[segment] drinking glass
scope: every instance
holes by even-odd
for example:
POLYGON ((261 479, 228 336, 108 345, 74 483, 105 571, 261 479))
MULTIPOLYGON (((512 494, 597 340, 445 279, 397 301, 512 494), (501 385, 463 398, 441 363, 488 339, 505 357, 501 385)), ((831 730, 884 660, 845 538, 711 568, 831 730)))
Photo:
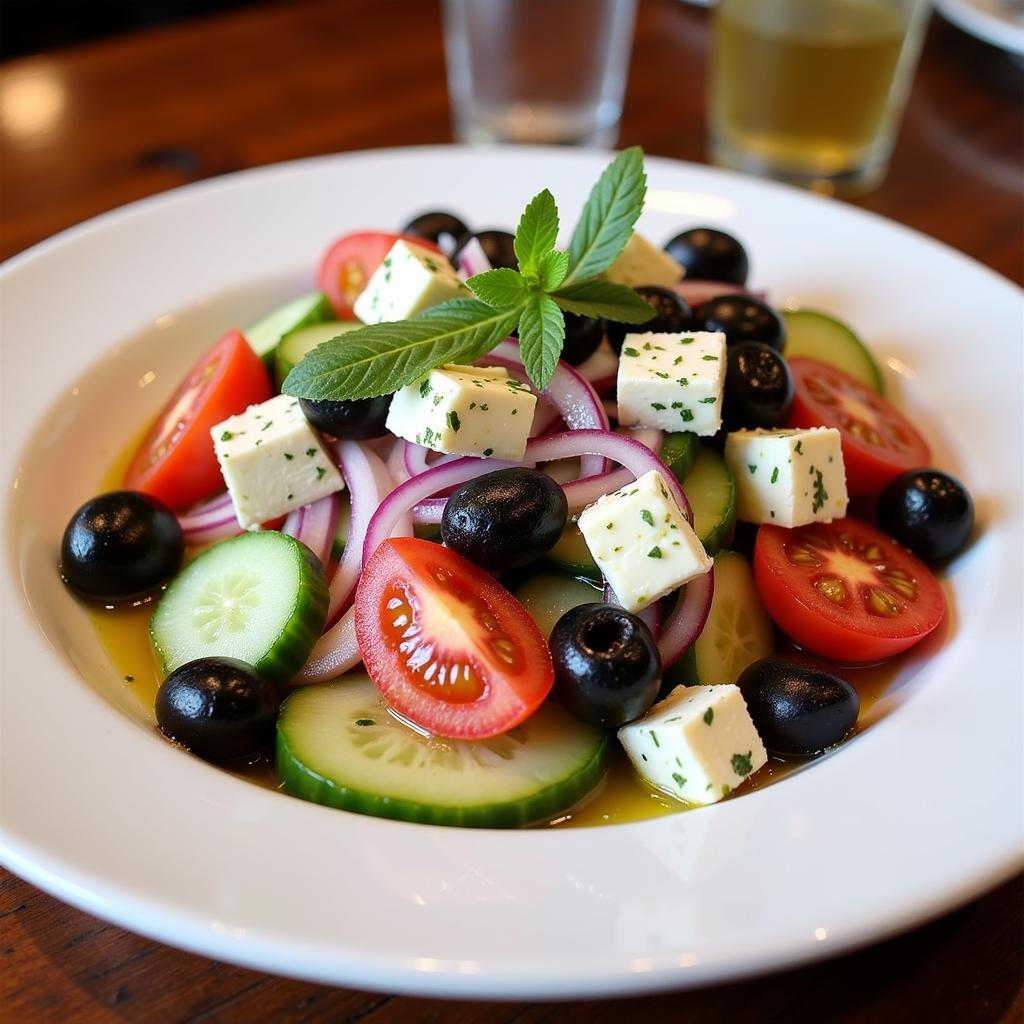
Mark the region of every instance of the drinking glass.
POLYGON ((709 149, 715 163, 774 177, 830 194, 857 194, 870 190, 884 178, 920 50, 930 4, 927 0, 719 0, 715 9, 709 99, 709 149))
POLYGON ((616 142, 631 47, 636 0, 444 0, 444 26, 449 88, 456 136, 463 142, 553 143, 610 146, 616 142))

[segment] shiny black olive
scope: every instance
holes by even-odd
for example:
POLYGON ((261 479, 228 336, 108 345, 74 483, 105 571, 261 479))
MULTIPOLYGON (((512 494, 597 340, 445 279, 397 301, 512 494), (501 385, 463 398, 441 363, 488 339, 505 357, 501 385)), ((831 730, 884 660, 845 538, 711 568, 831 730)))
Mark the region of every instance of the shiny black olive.
POLYGON ((457 267, 460 254, 468 242, 473 238, 477 239, 485 255, 493 268, 505 268, 518 269, 518 264, 514 249, 514 235, 504 230, 491 229, 462 235, 459 239, 456 247, 450 258, 452 263, 457 267))
POLYGON ((444 250, 449 251, 457 244, 457 240, 468 233, 468 227, 460 218, 446 211, 429 211, 415 217, 402 227, 401 233, 425 239, 437 244, 444 250), (441 236, 448 236, 447 240, 441 236))
POLYGON ((702 330, 724 332, 729 346, 749 341, 759 341, 780 351, 784 350, 786 334, 784 323, 777 312, 765 303, 749 295, 735 294, 715 297, 702 304, 695 313, 702 330))
POLYGON ((693 329, 693 315, 687 303, 671 289, 650 285, 641 285, 634 289, 655 311, 655 317, 641 324, 627 324, 609 321, 607 325, 607 338, 616 352, 620 353, 625 335, 629 333, 680 333, 693 329))
POLYGON ((567 521, 567 502, 562 488, 546 474, 532 469, 509 468, 489 473, 463 484, 446 502, 441 523, 441 537, 447 546, 483 568, 495 570, 523 566, 545 554, 561 537, 567 521))
POLYGON ((642 716, 657 698, 661 673, 661 660, 656 642, 644 622, 624 609, 601 603, 580 605, 565 613, 554 626, 549 642, 555 673, 555 692, 559 699, 574 716, 591 725, 603 728, 617 728, 642 716))
POLYGON ((745 342, 729 348, 723 400, 723 414, 725 429, 730 430, 745 428, 774 428, 783 423, 790 411, 794 396, 793 379, 786 361, 777 350, 761 342, 745 342))
POLYGON ((905 472, 890 482, 881 493, 877 508, 877 522, 884 531, 927 562, 939 562, 958 552, 967 541, 974 523, 974 508, 972 498, 962 483, 953 477, 934 469, 918 469, 905 472))
POLYGON ((565 312, 565 339, 561 358, 572 365, 579 365, 591 356, 605 336, 606 325, 602 319, 581 316, 565 312))
POLYGON ((860 703, 857 691, 845 680, 822 667, 806 662, 769 657, 751 664, 737 680, 753 722, 769 753, 780 758, 810 757, 840 742, 856 724, 860 703))
POLYGON ((688 278, 734 283, 741 286, 745 284, 749 273, 749 263, 747 254, 741 243, 731 235, 713 228, 698 227, 683 232, 672 238, 664 247, 666 252, 685 268, 688 278))
POLYGON ((338 439, 355 440, 369 439, 384 436, 387 432, 385 424, 392 396, 385 395, 373 398, 335 401, 299 399, 301 409, 309 423, 317 429, 338 439))
POLYGON ((273 685, 246 662, 234 658, 208 657, 186 663, 169 674, 158 690, 155 708, 158 725, 164 733, 206 761, 221 762, 252 755, 262 750, 273 737, 278 709, 278 696, 273 685))
POLYGON ((61 547, 61 574, 66 584, 82 597, 107 602, 134 600, 150 594, 177 572, 181 565, 184 549, 182 529, 175 515, 158 499, 135 491, 113 491, 95 497, 80 507, 71 518, 64 532, 61 547))

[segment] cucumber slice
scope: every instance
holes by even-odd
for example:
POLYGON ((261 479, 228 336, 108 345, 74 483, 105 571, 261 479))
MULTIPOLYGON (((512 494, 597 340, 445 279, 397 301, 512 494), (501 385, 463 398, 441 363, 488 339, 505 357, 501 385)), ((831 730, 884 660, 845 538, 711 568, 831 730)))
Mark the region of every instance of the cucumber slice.
POLYGON ((802 309, 782 312, 787 334, 784 353, 786 357, 804 356, 818 360, 842 370, 880 394, 884 390, 882 377, 878 366, 868 349, 850 327, 832 316, 817 310, 802 309))
POLYGON ((714 595, 707 623, 694 645, 667 674, 672 686, 682 683, 689 685, 735 683, 742 671, 754 662, 774 653, 774 633, 772 625, 757 593, 751 568, 742 555, 726 550, 718 553, 714 561, 714 595))
POLYGON ((297 298, 274 310, 242 332, 251 347, 266 363, 269 369, 273 369, 275 352, 281 340, 290 333, 312 324, 317 324, 334 317, 333 310, 325 294, 321 292, 314 292, 297 298))
POLYGON ((557 572, 574 577, 584 577, 600 582, 602 578, 602 574, 593 558, 577 524, 569 521, 561 538, 549 551, 545 557, 544 563, 557 572))
POLYGON ((238 658, 252 665, 270 681, 283 684, 303 665, 324 627, 328 604, 327 584, 318 560, 308 548, 291 537, 275 531, 249 533, 217 543, 194 559, 170 584, 157 603, 150 622, 151 641, 166 673, 194 659, 212 656, 238 658))
POLYGON ((735 488, 732 474, 722 458, 709 448, 701 446, 691 469, 682 481, 683 488, 691 504, 694 514, 694 529, 709 555, 713 555, 732 541, 735 524, 735 488))
POLYGON ((602 590, 597 584, 552 573, 540 573, 527 579, 514 591, 514 595, 526 609, 536 623, 544 637, 548 639, 555 624, 564 613, 580 605, 602 600, 602 590))
POLYGON ((687 431, 679 433, 665 433, 659 455, 662 460, 675 475, 681 481, 691 470, 697 458, 700 448, 698 436, 687 431))
POLYGON ((318 803, 377 816, 437 824, 479 827, 513 827, 543 822, 577 804, 603 777, 610 735, 575 720, 558 705, 548 701, 522 725, 494 739, 472 742, 426 737, 391 716, 374 684, 365 676, 355 674, 335 683, 298 689, 284 702, 277 726, 277 770, 289 793, 318 803))
POLYGON ((310 325, 294 331, 283 338, 277 348, 275 359, 275 379, 279 388, 290 371, 307 354, 321 344, 340 335, 364 326, 361 322, 353 321, 339 321, 331 320, 310 325))

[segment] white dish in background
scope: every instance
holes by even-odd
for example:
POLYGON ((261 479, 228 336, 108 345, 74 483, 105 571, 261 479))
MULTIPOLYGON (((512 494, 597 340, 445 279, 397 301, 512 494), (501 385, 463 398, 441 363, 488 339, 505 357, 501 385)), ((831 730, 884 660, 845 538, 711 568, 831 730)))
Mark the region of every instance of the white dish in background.
POLYGON ((935 0, 935 5, 943 16, 967 33, 1020 57, 1024 56, 1024 7, 1018 3, 1014 6, 1015 0, 935 0))
POLYGON ((831 310, 858 326, 884 365, 887 388, 933 442, 936 462, 961 475, 976 496, 980 535, 944 576, 952 607, 949 632, 905 662, 880 721, 831 757, 773 787, 693 813, 597 830, 487 832, 404 824, 328 810, 242 782, 164 743, 108 662, 83 611, 65 592, 56 573, 58 538, 71 511, 98 489, 103 474, 196 356, 228 326, 248 321, 308 284, 324 246, 344 230, 395 227, 424 208, 454 208, 475 225, 513 225, 524 203, 543 186, 552 189, 569 226, 609 155, 579 150, 433 148, 328 157, 219 178, 134 204, 65 233, 8 262, 0 275, 4 369, 0 410, 8 567, 4 573, 0 857, 11 870, 81 909, 168 943, 250 967, 360 988, 442 995, 524 998, 629 994, 732 978, 838 953, 922 921, 982 892, 1019 869, 1022 849, 1021 530, 1021 292, 999 276, 918 234, 843 204, 715 170, 649 158, 650 200, 639 227, 659 243, 683 227, 712 222, 738 234, 752 252, 752 281, 780 303, 792 299, 831 310))

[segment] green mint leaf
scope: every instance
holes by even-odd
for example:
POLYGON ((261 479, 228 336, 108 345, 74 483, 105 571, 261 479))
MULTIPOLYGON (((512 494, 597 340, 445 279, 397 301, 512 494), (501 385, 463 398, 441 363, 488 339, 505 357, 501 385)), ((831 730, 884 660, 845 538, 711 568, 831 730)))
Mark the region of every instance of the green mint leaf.
POLYGON ((317 347, 295 366, 285 380, 281 391, 294 397, 318 400, 345 400, 390 394, 411 383, 433 368, 451 362, 469 363, 487 353, 513 330, 520 317, 521 309, 497 310, 478 300, 456 299, 428 309, 412 320, 372 325, 349 332, 317 347))
POLYGON ((520 350, 527 373, 538 389, 546 387, 554 372, 563 347, 565 332, 564 314, 551 299, 543 295, 533 295, 522 309, 519 324, 520 350))
POLYGON ((654 309, 632 289, 622 285, 600 280, 592 280, 561 287, 550 296, 563 310, 585 316, 602 318, 627 323, 644 323, 655 315, 654 309))
POLYGON ((532 199, 523 212, 514 239, 514 249, 521 273, 525 275, 532 275, 536 273, 540 259, 554 248, 559 227, 559 218, 554 198, 549 190, 545 189, 532 199))
POLYGON ((569 256, 567 252, 552 250, 542 256, 538 264, 537 270, 540 287, 546 291, 551 291, 558 287, 564 279, 568 270, 569 256))
POLYGON ((570 270, 564 284, 573 284, 596 276, 606 270, 619 255, 629 238, 642 209, 646 190, 646 178, 643 168, 643 152, 638 146, 623 150, 602 174, 584 206, 570 242, 570 270))
POLYGON ((529 295, 529 286, 521 274, 513 269, 501 268, 488 271, 469 278, 466 283, 478 297, 490 306, 501 309, 521 305, 529 295))

